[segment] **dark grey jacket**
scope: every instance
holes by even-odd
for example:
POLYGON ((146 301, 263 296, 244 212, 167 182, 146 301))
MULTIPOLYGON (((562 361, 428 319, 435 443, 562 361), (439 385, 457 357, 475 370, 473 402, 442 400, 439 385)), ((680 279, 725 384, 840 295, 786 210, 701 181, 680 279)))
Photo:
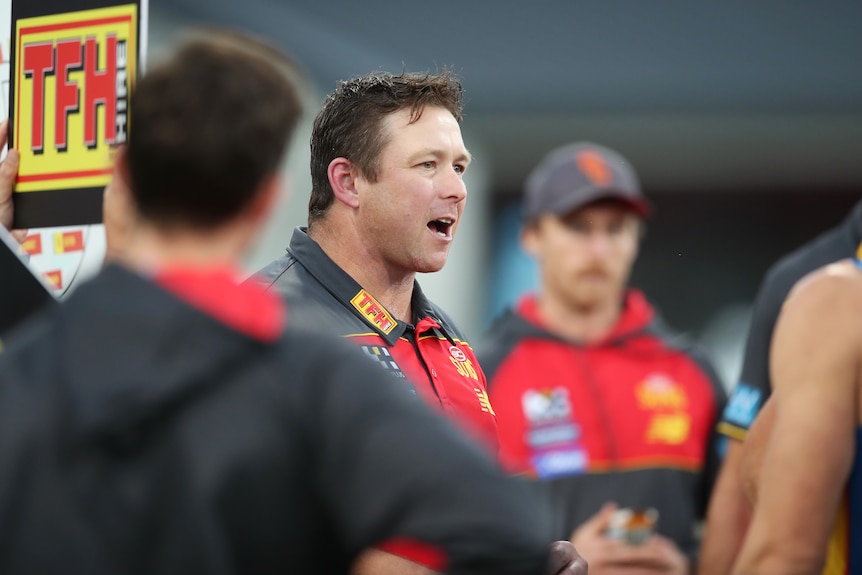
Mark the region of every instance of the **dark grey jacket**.
POLYGON ((344 342, 288 329, 281 340, 269 344, 234 330, 137 275, 118 267, 108 267, 95 280, 81 286, 65 303, 36 318, 11 336, 0 359, 0 573, 33 575, 53 573, 121 574, 344 573, 357 552, 382 540, 408 537, 436 547, 448 556, 452 573, 542 573, 550 536, 545 508, 521 485, 501 475, 490 458, 408 392, 395 385, 344 342))

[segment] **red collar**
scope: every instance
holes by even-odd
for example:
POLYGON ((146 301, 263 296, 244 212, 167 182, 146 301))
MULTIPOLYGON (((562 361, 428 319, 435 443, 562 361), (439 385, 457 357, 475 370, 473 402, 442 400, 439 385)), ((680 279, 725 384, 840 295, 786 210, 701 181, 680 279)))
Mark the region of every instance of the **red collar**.
POLYGON ((155 282, 181 299, 236 330, 263 341, 274 341, 282 334, 286 320, 286 309, 281 299, 276 295, 263 289, 252 282, 242 283, 241 275, 237 269, 225 265, 199 268, 171 268, 160 270, 154 277, 155 282))

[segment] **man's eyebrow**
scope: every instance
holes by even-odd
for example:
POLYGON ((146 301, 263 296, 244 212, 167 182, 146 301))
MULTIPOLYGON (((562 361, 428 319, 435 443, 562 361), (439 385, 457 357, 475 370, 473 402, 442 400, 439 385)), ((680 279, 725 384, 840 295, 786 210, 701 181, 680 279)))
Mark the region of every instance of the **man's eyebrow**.
MULTIPOLYGON (((440 149, 428 147, 417 151, 409 156, 411 160, 424 156, 432 156, 436 158, 439 158, 447 154, 440 149)), ((455 161, 467 164, 472 163, 473 158, 469 151, 465 150, 464 153, 460 153, 455 157, 455 161)))

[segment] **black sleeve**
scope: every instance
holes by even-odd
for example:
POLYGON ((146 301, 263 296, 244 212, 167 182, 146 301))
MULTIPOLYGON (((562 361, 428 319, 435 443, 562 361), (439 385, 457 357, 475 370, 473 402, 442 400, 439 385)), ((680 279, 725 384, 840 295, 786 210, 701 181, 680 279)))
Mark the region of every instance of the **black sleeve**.
POLYGON ((769 371, 769 352, 773 331, 784 300, 793 282, 772 270, 766 277, 761 286, 754 303, 746 342, 740 378, 732 392, 718 425, 718 433, 742 441, 761 407, 771 394, 771 383, 769 371))
MULTIPOLYGON (((315 473, 323 497, 352 552, 394 538, 408 538, 438 547, 447 555, 451 573, 542 573, 551 539, 547 508, 526 484, 504 475, 490 455, 465 437, 452 424, 426 406, 420 398, 392 384, 391 379, 352 348, 326 342, 326 351, 305 359, 314 367, 313 383, 305 387, 301 413, 316 458, 315 473)), ((320 341, 304 349, 323 349, 320 341)))

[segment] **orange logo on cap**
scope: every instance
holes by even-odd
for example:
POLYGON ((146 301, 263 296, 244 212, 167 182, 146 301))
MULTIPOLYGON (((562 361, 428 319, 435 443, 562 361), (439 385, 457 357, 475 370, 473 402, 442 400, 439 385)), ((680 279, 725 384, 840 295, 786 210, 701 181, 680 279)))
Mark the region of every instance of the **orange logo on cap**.
POLYGON ((585 150, 578 153, 574 159, 578 167, 594 185, 603 187, 609 185, 613 179, 611 168, 603 157, 597 152, 593 150, 585 150))

